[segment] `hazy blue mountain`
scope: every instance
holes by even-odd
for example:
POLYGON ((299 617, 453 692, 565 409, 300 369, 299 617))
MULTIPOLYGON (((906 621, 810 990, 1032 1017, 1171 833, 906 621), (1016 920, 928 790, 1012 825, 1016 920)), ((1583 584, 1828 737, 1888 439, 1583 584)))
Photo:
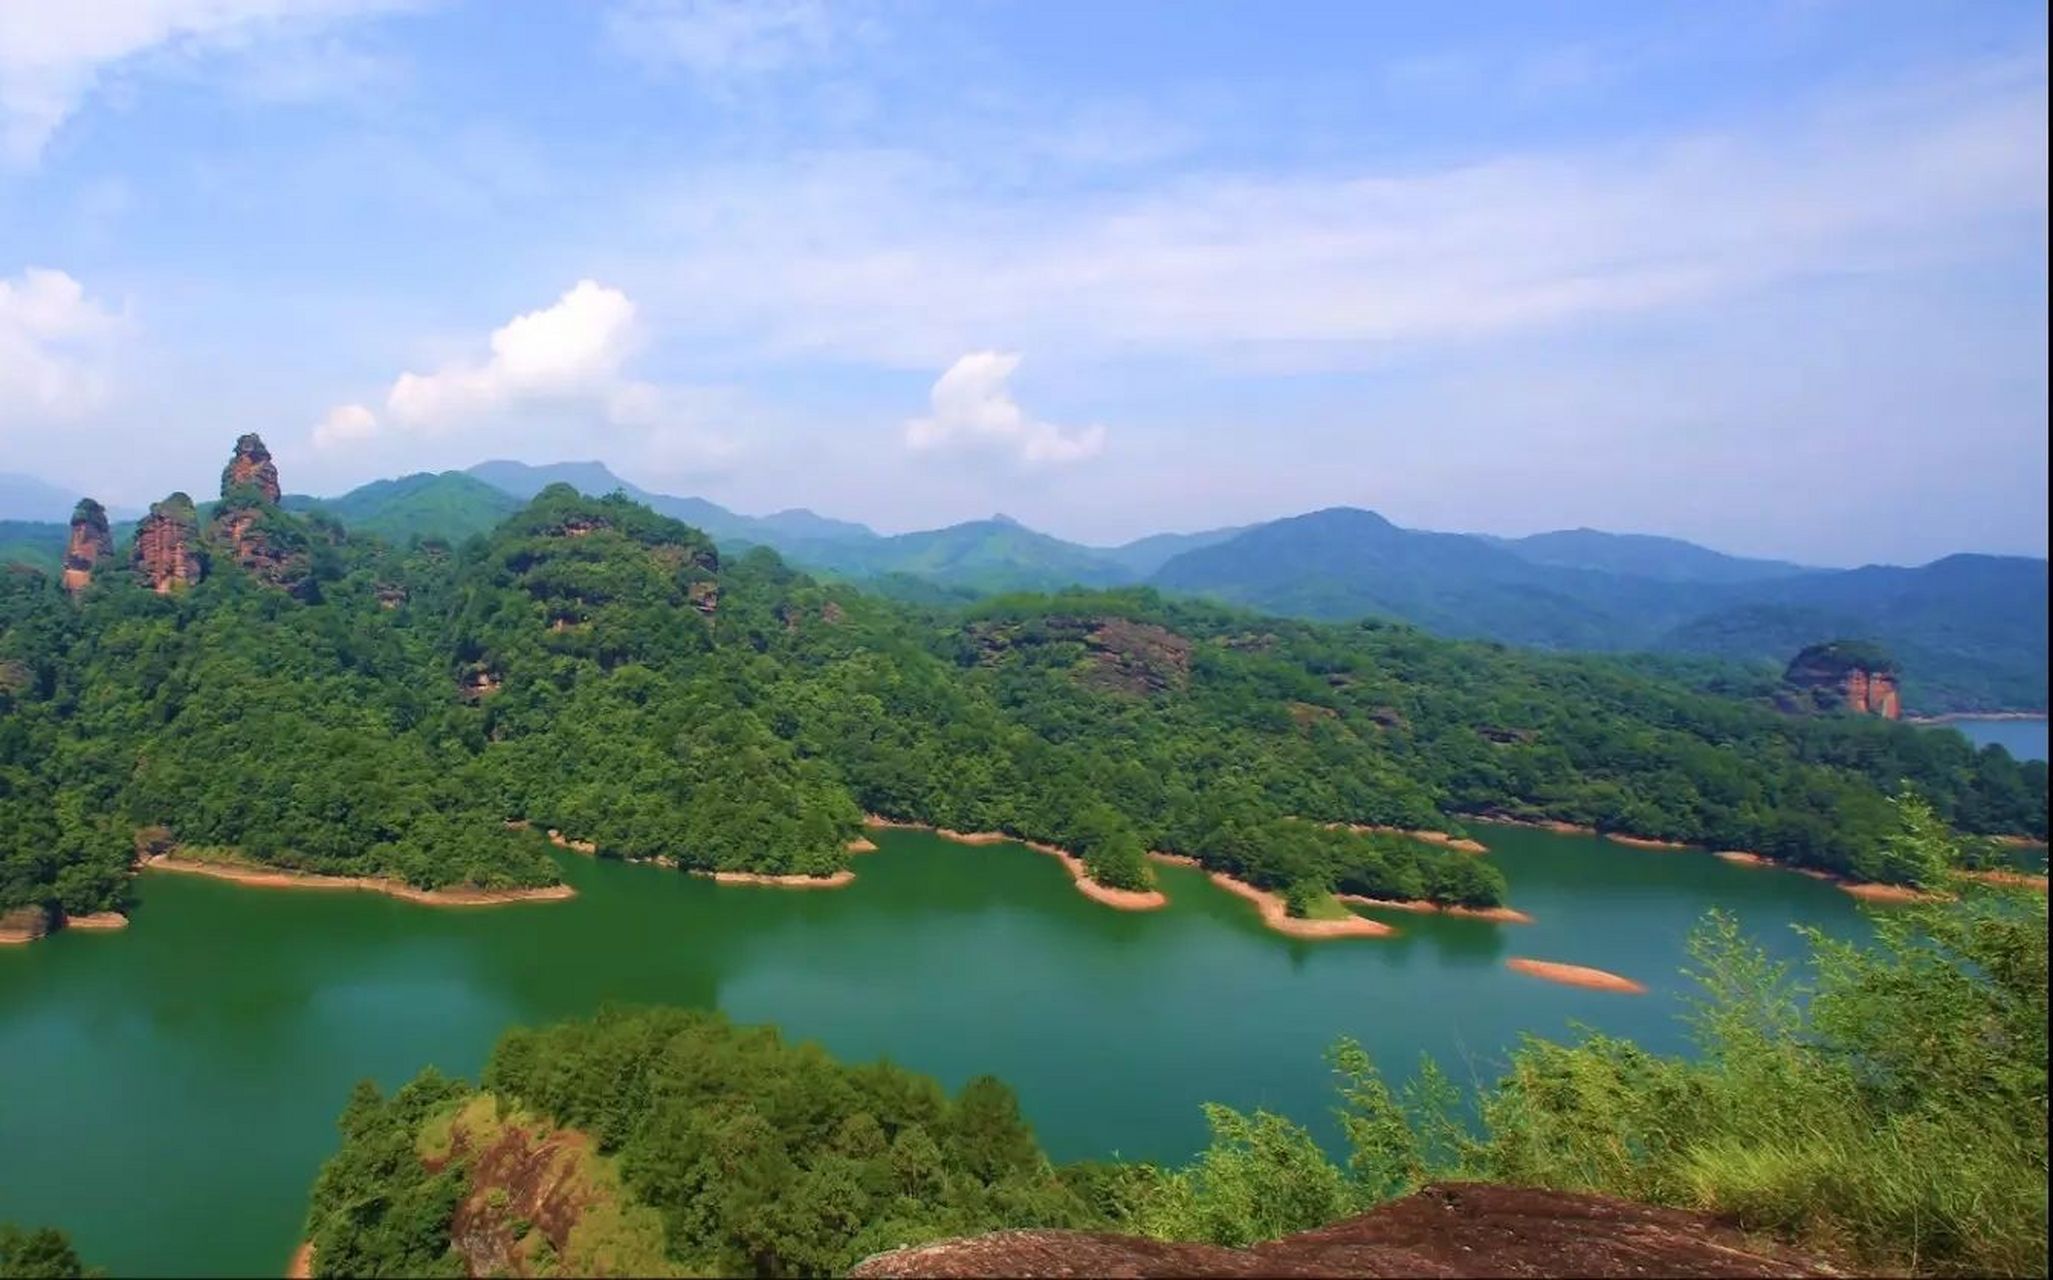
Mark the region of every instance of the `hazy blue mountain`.
POLYGON ((1138 576, 1092 550, 1034 531, 1003 515, 938 529, 877 538, 867 542, 809 543, 789 549, 793 559, 853 578, 880 578, 891 574, 922 578, 944 588, 965 588, 984 593, 1024 590, 1051 590, 1073 585, 1106 586, 1132 581, 1138 576))
MULTIPOLYGON (((763 527, 765 522, 739 514, 703 498, 658 494, 622 479, 599 461, 569 462, 537 465, 505 460, 483 462, 467 470, 471 476, 526 502, 551 483, 566 483, 589 496, 601 497, 617 490, 663 514, 692 524, 723 544, 758 543, 778 544, 776 530, 763 527)), ((785 512, 786 518, 811 514, 785 512)), ((821 521, 834 526, 841 522, 821 521)))
POLYGON ((803 508, 791 508, 753 519, 753 527, 762 532, 766 539, 784 538, 801 541, 833 542, 837 541, 870 542, 881 537, 875 531, 860 523, 825 517, 803 508))
POLYGON ((1274 612, 1329 619, 1371 615, 1398 618, 1444 634, 1487 638, 1530 647, 1656 651, 1779 664, 1819 638, 1858 637, 1879 641, 1904 662, 1906 702, 1919 711, 2047 706, 2047 562, 2040 559, 1959 555, 1914 568, 1874 566, 1850 570, 1774 570, 1685 544, 1651 548, 1619 535, 1575 536, 1566 545, 1667 574, 1652 576, 1531 560, 1496 539, 1405 530, 1370 512, 1336 508, 1257 526, 1225 541, 1175 556, 1148 580, 1160 589, 1206 595, 1274 612))
POLYGON ((23 564, 50 572, 57 570, 69 538, 68 509, 65 522, 0 519, 0 565, 23 564))
POLYGON ((1217 544, 1244 532, 1249 526, 1233 526, 1190 533, 1165 533, 1150 535, 1117 546, 1091 549, 1098 555, 1137 576, 1145 576, 1153 573, 1169 560, 1182 553, 1217 544))
POLYGON ((0 521, 15 522, 68 522, 80 495, 25 474, 0 472, 0 521))
POLYGON ((1683 540, 1655 535, 1610 533, 1585 527, 1514 538, 1480 537, 1533 563, 1681 582, 1730 583, 1788 577, 1808 572, 1806 567, 1786 562, 1730 556, 1683 540))

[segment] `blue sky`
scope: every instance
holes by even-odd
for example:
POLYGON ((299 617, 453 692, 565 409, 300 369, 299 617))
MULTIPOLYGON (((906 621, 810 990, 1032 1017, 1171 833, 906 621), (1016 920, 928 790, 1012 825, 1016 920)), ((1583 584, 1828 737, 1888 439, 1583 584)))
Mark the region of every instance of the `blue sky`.
POLYGON ((2046 22, 2038 4, 1054 4, 457 0, 0 0, 0 464, 127 505, 210 484, 235 433, 262 431, 293 490, 328 494, 379 476, 498 458, 601 458, 638 483, 759 512, 798 504, 898 531, 1004 511, 1054 533, 1099 542, 1350 503, 1423 527, 1514 533, 1580 525, 1677 534, 1726 549, 1827 563, 1916 562, 1959 549, 2045 554, 2047 534, 2046 22))

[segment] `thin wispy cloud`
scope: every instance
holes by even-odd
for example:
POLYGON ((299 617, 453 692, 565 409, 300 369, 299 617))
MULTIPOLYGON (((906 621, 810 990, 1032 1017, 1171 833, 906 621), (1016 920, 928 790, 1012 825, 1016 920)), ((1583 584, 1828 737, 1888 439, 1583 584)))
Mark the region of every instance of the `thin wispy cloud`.
POLYGON ((720 297, 723 329, 754 334, 765 349, 928 366, 991 335, 1039 351, 1234 350, 1291 368, 1357 368, 1397 345, 1446 342, 1682 307, 1809 275, 1892 270, 1978 254, 1988 221, 2044 213, 2046 182, 2046 87, 2043 63, 1971 67, 1931 82, 1829 101, 1732 129, 1572 150, 1504 155, 1423 172, 1292 175, 1187 174, 1153 187, 1077 200, 993 199, 949 162, 905 152, 812 156, 790 165, 693 174, 687 196, 659 214, 659 234, 679 249, 647 265, 685 297, 720 297))
MULTIPOLYGON (((430 0, 96 0, 90 3, 43 3, 38 0, 16 0, 0 5, 0 157, 17 165, 33 163, 60 126, 106 81, 148 58, 233 50, 260 61, 271 42, 291 43, 352 19, 416 7, 430 0)), ((293 51, 295 65, 259 82, 276 92, 304 93, 317 78, 331 76, 302 48, 293 51)))

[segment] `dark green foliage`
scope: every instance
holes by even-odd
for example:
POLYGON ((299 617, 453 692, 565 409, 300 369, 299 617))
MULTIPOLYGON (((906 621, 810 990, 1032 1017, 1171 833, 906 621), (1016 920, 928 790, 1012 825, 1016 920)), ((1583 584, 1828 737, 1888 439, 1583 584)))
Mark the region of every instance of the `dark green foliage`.
POLYGON ((77 1280, 82 1277, 99 1276, 101 1272, 86 1269, 64 1232, 49 1228, 25 1230, 10 1223, 0 1222, 0 1280, 77 1280))
MULTIPOLYGON (((588 1134, 604 1156, 615 1157, 626 1193, 660 1215, 668 1254, 688 1274, 831 1275, 885 1248, 1010 1225, 1082 1226, 1098 1219, 1049 1167, 1006 1086, 988 1077, 972 1080, 951 1100, 933 1080, 884 1063, 847 1067, 811 1044, 787 1045, 772 1029, 734 1027, 718 1014, 661 1009, 603 1011, 592 1020, 507 1033, 481 1080, 502 1110, 518 1108, 588 1134)), ((419 1153, 425 1122, 460 1105, 470 1092, 428 1072, 386 1103, 364 1085, 343 1117, 344 1146, 322 1171, 309 1221, 322 1274, 449 1274, 449 1212, 467 1184, 462 1156, 440 1173, 428 1173, 419 1153)))
POLYGON ((322 511, 342 523, 354 534, 375 536, 402 546, 415 539, 433 539, 454 544, 488 532, 523 503, 502 491, 462 472, 422 473, 368 484, 331 499, 286 498, 287 509, 322 511))
POLYGON ((461 1261, 450 1249, 449 1223, 465 1188, 461 1168, 428 1169, 417 1150, 417 1133, 426 1120, 466 1095, 467 1089, 430 1068, 387 1100, 368 1080, 358 1085, 338 1123, 343 1135, 342 1149, 321 1168, 313 1189, 305 1236, 314 1245, 314 1273, 323 1276, 463 1276, 461 1261))
POLYGON ((1433 639, 1403 626, 1292 623, 1136 591, 996 598, 959 615, 881 599, 798 575, 767 549, 723 559, 703 533, 618 496, 595 500, 555 484, 484 539, 393 547, 237 494, 203 521, 208 574, 193 588, 162 598, 109 571, 74 601, 38 572, 0 573, 0 909, 39 900, 75 912, 120 905, 133 830, 162 824, 183 844, 310 871, 393 876, 417 885, 534 886, 555 876, 538 831, 509 830, 513 818, 595 843, 603 855, 668 859, 687 869, 826 875, 841 868, 864 811, 963 830, 997 830, 1075 850, 1104 884, 1145 888, 1149 849, 1188 854, 1312 905, 1336 891, 1489 906, 1504 890, 1487 859, 1327 825, 1457 830, 1461 815, 1490 812, 1742 849, 1828 870, 1917 879, 1883 844, 1894 819, 1881 791, 1906 779, 1945 822, 1971 832, 2046 832, 2046 768, 1903 726, 1841 718, 1793 719, 1607 659, 1543 657, 1433 639))

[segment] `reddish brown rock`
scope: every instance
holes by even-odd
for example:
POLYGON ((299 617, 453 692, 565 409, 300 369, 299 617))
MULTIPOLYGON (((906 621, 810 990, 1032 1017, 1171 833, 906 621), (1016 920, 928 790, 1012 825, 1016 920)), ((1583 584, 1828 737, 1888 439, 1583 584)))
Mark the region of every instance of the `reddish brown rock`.
POLYGON ((1759 1244, 1705 1216, 1598 1196, 1482 1184, 1439 1184, 1335 1225, 1242 1249, 1165 1242, 1107 1233, 1042 1230, 1006 1231, 924 1245, 873 1256, 853 1269, 852 1277, 1689 1277, 1766 1277, 1840 1274, 1821 1261, 1759 1244))
POLYGON ((1876 646, 1856 641, 1836 641, 1807 647, 1792 660, 1784 674, 1784 683, 1810 705, 1805 708, 1800 701, 1795 709, 1838 710, 1898 720, 1902 714, 1897 664, 1876 646))
POLYGON ((132 561, 139 580, 160 595, 195 585, 204 575, 204 563, 199 555, 197 513, 189 496, 179 491, 153 505, 149 513, 137 525, 132 561))
POLYGON ((105 509, 92 498, 84 498, 76 505, 70 524, 69 538, 62 568, 62 583, 66 590, 75 594, 91 583, 94 568, 113 554, 113 541, 105 509))
POLYGON ((982 663, 999 663, 1016 648, 1052 644, 1080 644, 1084 659, 1075 672, 1082 682, 1099 688, 1148 696, 1183 689, 1188 686, 1192 644, 1188 638, 1156 625, 1113 616, 1088 617, 1049 615, 1025 621, 988 621, 972 623, 965 630, 966 637, 977 647, 982 663))
POLYGON ((277 470, 270 454, 260 437, 253 432, 238 437, 233 456, 223 471, 221 495, 225 499, 239 490, 251 490, 264 501, 275 504, 280 500, 281 492, 277 470))

